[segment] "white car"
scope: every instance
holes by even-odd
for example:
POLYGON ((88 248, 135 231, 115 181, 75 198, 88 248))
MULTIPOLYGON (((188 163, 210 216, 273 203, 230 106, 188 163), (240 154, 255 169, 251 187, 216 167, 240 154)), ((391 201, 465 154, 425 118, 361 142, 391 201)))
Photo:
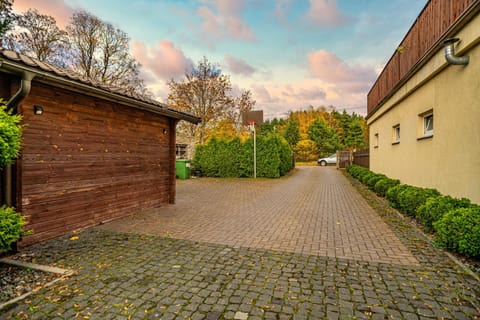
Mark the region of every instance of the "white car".
POLYGON ((327 157, 318 159, 317 162, 320 166, 325 166, 329 164, 336 164, 337 162, 337 155, 335 154, 333 154, 327 157))

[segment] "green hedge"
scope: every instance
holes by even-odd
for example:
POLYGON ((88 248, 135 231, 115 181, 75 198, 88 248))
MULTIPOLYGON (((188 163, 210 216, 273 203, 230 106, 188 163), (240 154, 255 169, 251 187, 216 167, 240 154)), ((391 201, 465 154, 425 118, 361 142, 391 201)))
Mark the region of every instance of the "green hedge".
POLYGON ((18 214, 13 207, 2 206, 0 209, 0 253, 6 252, 11 250, 11 245, 21 238, 26 233, 23 231, 23 227, 25 224, 25 218, 18 214))
POLYGON ((471 203, 470 200, 464 198, 460 199, 453 198, 449 196, 442 196, 436 189, 424 188, 401 184, 399 180, 391 179, 381 174, 376 174, 365 168, 356 165, 352 165, 347 168, 347 172, 356 179, 361 181, 378 194, 385 197, 393 207, 406 214, 413 216, 425 227, 426 231, 434 231, 437 243, 449 250, 471 257, 480 257, 480 206, 471 203))
POLYGON ((400 209, 400 201, 399 197, 400 193, 409 188, 411 186, 403 184, 398 184, 398 185, 391 187, 393 188, 388 189, 385 195, 386 199, 388 200, 392 207, 397 208, 395 209, 400 209))
POLYGON ((398 195, 399 210, 411 216, 416 216, 416 212, 418 207, 422 205, 426 202, 428 198, 432 197, 436 197, 441 195, 436 189, 424 188, 412 186, 408 186, 408 187, 401 191, 398 195))
POLYGON ((375 188, 376 183, 381 180, 387 178, 385 175, 381 174, 374 174, 374 175, 367 179, 365 183, 370 190, 375 191, 374 186, 375 188))
POLYGON ((22 119, 20 115, 12 115, 11 112, 6 110, 6 106, 4 105, 4 101, 0 99, 0 166, 4 166, 13 162, 18 156, 20 152, 21 145, 22 127, 20 124, 21 119, 22 119))
POLYGON ((359 177, 361 174, 369 172, 370 171, 366 168, 353 164, 349 166, 346 169, 349 174, 356 179, 359 179, 359 177))
POLYGON ((374 191, 379 195, 383 197, 385 196, 387 191, 391 188, 395 186, 400 184, 400 180, 387 178, 380 179, 382 180, 377 181, 374 187, 374 191))
POLYGON ((454 209, 448 212, 439 220, 433 223, 437 241, 440 245, 451 251, 459 253, 469 257, 480 257, 480 206, 473 205, 467 208, 462 208, 454 209))
MULTIPOLYGON (((0 167, 13 163, 20 153, 22 134, 22 126, 20 125, 21 117, 20 115, 13 115, 10 110, 8 112, 4 101, 0 99, 0 167)), ((26 233, 22 230, 26 220, 19 213, 15 212, 15 208, 3 206, 0 209, 0 253, 6 252, 11 249, 11 245, 21 238, 26 233)))
POLYGON ((433 223, 441 219, 443 215, 450 211, 454 209, 463 208, 468 208, 471 204, 470 200, 464 198, 460 199, 454 198, 450 196, 441 196, 437 197, 432 197, 427 199, 426 202, 417 208, 416 217, 422 224, 428 232, 433 231, 433 223))
POLYGON ((436 197, 441 195, 437 190, 428 188, 422 188, 403 184, 399 184, 389 188, 385 194, 387 199, 393 207, 404 213, 405 213, 411 216, 416 216, 417 208, 424 204, 428 198, 432 197, 436 197))
MULTIPOLYGON (((231 140, 211 138, 206 144, 197 146, 193 160, 194 170, 201 170, 204 176, 213 177, 253 177, 254 173, 253 161, 254 157, 253 152, 253 139, 251 138, 242 143, 239 138, 229 139, 231 140)), ((284 138, 278 135, 257 136, 256 152, 257 150, 257 177, 273 178, 277 178, 286 174, 293 168, 292 155, 292 150, 284 138)))

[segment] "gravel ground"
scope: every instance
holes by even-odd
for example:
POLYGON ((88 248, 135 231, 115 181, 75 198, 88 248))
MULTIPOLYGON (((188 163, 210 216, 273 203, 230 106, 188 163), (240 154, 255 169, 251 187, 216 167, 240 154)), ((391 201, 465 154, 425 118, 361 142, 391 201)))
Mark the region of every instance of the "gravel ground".
POLYGON ((4 303, 12 299, 31 291, 42 287, 49 282, 61 276, 60 274, 49 273, 33 269, 14 266, 0 262, 0 304, 4 303))

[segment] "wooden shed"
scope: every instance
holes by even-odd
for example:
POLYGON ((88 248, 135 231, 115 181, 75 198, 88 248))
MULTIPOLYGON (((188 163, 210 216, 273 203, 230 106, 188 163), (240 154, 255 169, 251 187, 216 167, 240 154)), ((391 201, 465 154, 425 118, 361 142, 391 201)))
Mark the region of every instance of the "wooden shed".
POLYGON ((140 210, 175 202, 175 131, 177 122, 181 120, 199 124, 200 119, 189 114, 178 111, 156 101, 102 85, 71 72, 8 50, 0 49, 0 97, 8 101, 7 106, 15 112, 23 116, 24 131, 21 155, 15 165, 2 169, 2 203, 15 206, 18 211, 29 218, 28 228, 33 230, 33 234, 23 239, 21 245, 26 245, 63 235, 76 230, 135 213, 140 210))

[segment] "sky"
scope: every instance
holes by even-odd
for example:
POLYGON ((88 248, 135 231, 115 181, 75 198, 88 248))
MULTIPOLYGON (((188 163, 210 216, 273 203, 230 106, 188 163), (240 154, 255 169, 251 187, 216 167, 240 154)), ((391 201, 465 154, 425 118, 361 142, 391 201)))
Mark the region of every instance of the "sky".
POLYGON ((170 79, 181 80, 187 71, 204 57, 219 66, 223 73, 229 75, 233 86, 232 94, 237 95, 244 90, 250 90, 256 103, 255 110, 263 110, 266 119, 287 117, 289 111, 304 110, 309 107, 332 106, 337 110, 366 115, 367 94, 379 74, 425 5, 428 0, 185 0, 14 0, 13 11, 20 13, 32 8, 55 18, 59 27, 63 28, 67 25, 74 10, 85 10, 125 31, 131 39, 130 47, 131 53, 142 66, 142 76, 148 88, 157 100, 165 102, 169 91, 166 84, 170 79))

